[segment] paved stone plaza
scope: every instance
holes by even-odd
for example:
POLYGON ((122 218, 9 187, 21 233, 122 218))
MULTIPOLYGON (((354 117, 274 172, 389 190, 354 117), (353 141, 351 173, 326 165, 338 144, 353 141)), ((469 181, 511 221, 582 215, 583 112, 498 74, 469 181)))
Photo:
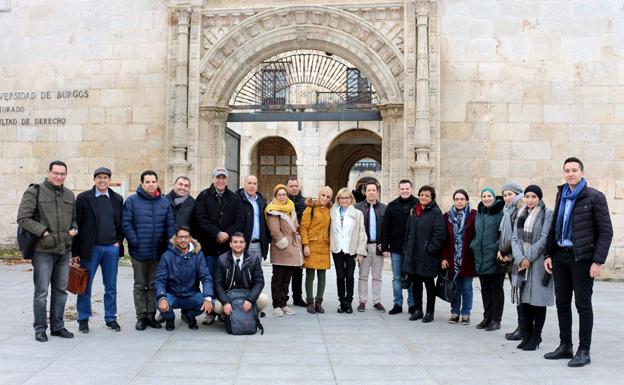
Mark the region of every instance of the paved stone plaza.
MULTIPOLYGON (((472 326, 450 325, 445 321, 449 315, 447 303, 438 302, 435 321, 430 324, 408 321, 406 314, 392 316, 371 310, 351 315, 336 314, 335 273, 330 271, 326 293, 326 315, 311 315, 298 307, 296 316, 279 318, 269 315, 262 320, 266 331, 264 336, 228 336, 221 323, 191 331, 178 320, 174 331, 148 329, 142 333, 134 330, 134 310, 132 300, 132 271, 130 267, 120 267, 118 286, 118 308, 121 333, 114 333, 103 327, 101 276, 96 277, 94 296, 94 312, 89 335, 78 334, 76 322, 67 322, 68 329, 76 334, 73 341, 50 337, 47 343, 35 343, 32 327, 32 277, 29 265, 1 265, 0 270, 0 289, 8 310, 0 334, 0 384, 92 385, 101 384, 186 384, 204 381, 221 384, 540 384, 623 384, 622 361, 624 333, 620 320, 624 318, 623 283, 600 282, 595 285, 595 324, 592 357, 594 362, 586 368, 569 369, 564 361, 545 361, 541 355, 558 344, 555 308, 549 308, 543 344, 536 353, 515 350, 516 343, 504 340, 503 334, 514 327, 515 311, 507 302, 502 330, 490 333, 474 329, 482 311, 478 284, 475 280, 475 303, 472 326)), ((391 272, 384 271, 383 302, 387 308, 391 303, 391 272)), ((67 308, 74 308, 76 296, 70 295, 67 308)), ((270 280, 270 266, 265 266, 265 279, 270 280)))

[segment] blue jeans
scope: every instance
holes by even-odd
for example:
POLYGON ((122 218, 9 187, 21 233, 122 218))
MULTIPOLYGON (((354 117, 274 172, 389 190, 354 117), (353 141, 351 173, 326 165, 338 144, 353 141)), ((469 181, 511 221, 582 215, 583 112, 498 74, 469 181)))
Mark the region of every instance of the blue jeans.
MULTIPOLYGON (((392 282, 394 298, 393 301, 394 305, 401 306, 402 308, 403 302, 401 279, 402 267, 403 261, 403 256, 400 254, 392 252, 391 255, 391 261, 392 271, 393 277, 392 282)), ((414 302, 413 291, 410 287, 408 290, 407 288, 408 295, 407 302, 409 307, 414 307, 414 302)))
POLYGON ((451 314, 456 315, 469 316, 472 308, 473 302, 473 277, 458 277, 454 280, 457 286, 458 292, 457 298, 451 304, 451 314), (461 306, 461 312, 460 309, 460 304, 461 306))
POLYGON ((78 320, 88 320, 92 314, 91 303, 92 284, 99 265, 101 267, 103 284, 105 289, 104 296, 105 322, 109 322, 116 319, 116 297, 117 291, 116 287, 117 279, 119 255, 119 247, 112 245, 94 245, 92 251, 90 260, 81 260, 80 264, 89 271, 89 280, 84 294, 77 296, 77 306, 78 320))
POLYGON ((167 294, 167 300, 169 304, 169 311, 162 314, 167 320, 171 320, 175 319, 175 315, 173 310, 180 308, 190 318, 194 318, 201 314, 202 312, 201 308, 204 301, 204 295, 199 292, 195 292, 192 296, 188 297, 178 297, 172 294, 167 294))
POLYGON ((64 328, 64 323, 63 319, 65 306, 67 298, 67 286, 69 270, 69 252, 63 255, 35 252, 32 259, 34 290, 33 301, 34 321, 33 326, 35 331, 45 331, 47 328, 47 306, 48 288, 51 287, 50 306, 50 330, 57 331, 64 328))

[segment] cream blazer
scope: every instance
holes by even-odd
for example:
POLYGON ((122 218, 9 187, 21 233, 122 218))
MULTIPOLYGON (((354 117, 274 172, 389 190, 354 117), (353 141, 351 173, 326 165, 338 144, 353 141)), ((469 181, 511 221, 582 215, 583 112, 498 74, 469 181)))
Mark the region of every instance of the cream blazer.
POLYGON ((363 213, 352 205, 347 208, 344 217, 342 225, 340 218, 339 205, 334 205, 331 210, 330 215, 331 219, 330 228, 330 248, 332 253, 338 253, 342 251, 354 256, 357 255, 367 256, 367 235, 365 229, 363 213), (343 250, 344 240, 348 240, 348 250, 343 250))

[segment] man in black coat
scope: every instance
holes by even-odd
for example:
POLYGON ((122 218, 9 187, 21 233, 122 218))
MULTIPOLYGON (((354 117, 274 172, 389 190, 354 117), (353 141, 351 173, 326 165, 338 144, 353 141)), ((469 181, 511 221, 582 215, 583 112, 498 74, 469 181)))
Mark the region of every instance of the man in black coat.
POLYGON ((559 186, 554 209, 552 225, 549 233, 545 263, 546 272, 553 274, 560 335, 560 345, 556 350, 543 356, 547 359, 570 359, 568 367, 581 367, 591 363, 590 351, 593 322, 592 297, 594 277, 599 277, 607 257, 613 234, 613 230, 606 199, 603 193, 588 186, 584 177, 584 165, 580 159, 573 157, 564 160, 563 171, 566 184, 559 186), (579 348, 573 356, 571 303, 573 292, 577 310, 579 314, 579 348))
POLYGON ((242 200, 243 204, 244 219, 243 232, 246 244, 246 249, 250 255, 260 258, 266 259, 268 251, 269 241, 268 230, 266 226, 266 218, 264 214, 266 206, 266 201, 262 195, 257 192, 258 186, 257 176, 249 175, 244 180, 244 187, 237 191, 242 200))
POLYGON ((185 176, 178 176, 174 183, 173 189, 165 196, 172 206, 174 213, 176 227, 187 227, 192 229, 193 212, 195 203, 195 199, 190 195, 191 183, 190 179, 185 176))
POLYGON ((111 169, 100 167, 94 171, 94 180, 95 184, 92 189, 83 192, 78 195, 75 203, 77 225, 80 231, 73 240, 72 247, 72 254, 75 261, 88 270, 89 278, 86 291, 77 298, 77 307, 79 331, 83 333, 89 333, 88 321, 91 315, 91 298, 92 284, 97 268, 101 266, 103 283, 105 288, 104 296, 105 322, 106 326, 114 331, 120 331, 120 327, 116 320, 117 309, 116 304, 116 288, 119 257, 123 255, 123 233, 121 223, 123 197, 109 188, 111 176, 111 169))
POLYGON ((246 246, 244 235, 238 231, 232 235, 230 242, 231 250, 221 255, 218 260, 215 266, 214 279, 214 287, 217 298, 215 302, 215 312, 228 316, 232 313, 231 300, 229 294, 231 290, 237 288, 249 291, 242 309, 249 312, 254 302, 256 305, 256 310, 259 314, 268 304, 268 296, 262 292, 265 284, 260 259, 251 255, 245 250, 246 246))
POLYGON ((195 228, 193 232, 201 244, 209 270, 214 273, 215 262, 218 256, 230 250, 228 241, 233 233, 242 231, 244 220, 242 199, 238 195, 227 188, 228 171, 223 167, 216 167, 213 172, 213 182, 209 188, 204 190, 197 196, 193 213, 195 228))
MULTIPOLYGON (((287 179, 286 184, 288 191, 288 197, 294 204, 298 222, 300 223, 303 212, 305 209, 305 199, 301 194, 299 182, 295 176, 291 176, 287 179)), ((307 303, 303 300, 302 295, 303 271, 302 267, 295 267, 293 273, 291 283, 293 305, 303 307, 307 307, 307 303)))
MULTIPOLYGON (((402 282, 401 278, 403 261, 403 249, 405 229, 410 209, 414 208, 418 203, 418 199, 412 195, 412 182, 406 179, 399 181, 399 197, 389 203, 387 207, 382 225, 382 231, 381 238, 383 242, 381 247, 384 257, 391 257, 392 270, 393 278, 392 283, 394 296, 393 303, 393 307, 389 312, 390 315, 401 313, 403 301, 402 290, 402 282)), ((415 307, 413 293, 410 287, 408 290, 408 296, 407 301, 410 315, 415 311, 415 307)))

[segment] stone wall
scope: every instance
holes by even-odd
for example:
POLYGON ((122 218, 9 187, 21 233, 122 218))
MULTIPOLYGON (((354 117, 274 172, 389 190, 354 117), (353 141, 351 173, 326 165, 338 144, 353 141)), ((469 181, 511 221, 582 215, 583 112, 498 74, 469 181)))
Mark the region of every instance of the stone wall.
POLYGON ((577 156, 585 162, 588 183, 606 193, 614 225, 615 237, 608 264, 610 268, 624 268, 624 40, 624 11, 621 1, 610 0, 538 1, 439 1, 442 53, 440 184, 444 198, 442 207, 451 206, 450 195, 455 188, 467 187, 475 205, 481 187, 492 186, 498 190, 505 180, 512 179, 524 184, 539 183, 545 191, 547 205, 553 206, 556 185, 562 183, 562 161, 569 156, 577 156))
POLYGON ((23 107, 23 113, 0 113, 1 119, 17 119, 17 124, 0 124, 1 141, 0 156, 0 211, 5 214, 0 229, 0 244, 14 244, 16 211, 23 191, 29 184, 44 179, 49 161, 59 158, 68 162, 69 173, 66 185, 78 192, 92 185, 92 171, 103 164, 113 169, 113 182, 119 182, 127 191, 136 189, 142 169, 153 168, 160 174, 165 173, 165 137, 168 16, 165 2, 152 0, 68 1, 47 1, 13 0, 9 11, 0 13, 0 34, 2 41, 0 61, 0 107, 23 107), (11 92, 35 92, 36 99, 7 100, 1 94, 11 92), (36 124, 35 119, 64 118, 66 124, 52 123, 36 124), (22 125, 22 119, 30 119, 29 125, 22 125))

